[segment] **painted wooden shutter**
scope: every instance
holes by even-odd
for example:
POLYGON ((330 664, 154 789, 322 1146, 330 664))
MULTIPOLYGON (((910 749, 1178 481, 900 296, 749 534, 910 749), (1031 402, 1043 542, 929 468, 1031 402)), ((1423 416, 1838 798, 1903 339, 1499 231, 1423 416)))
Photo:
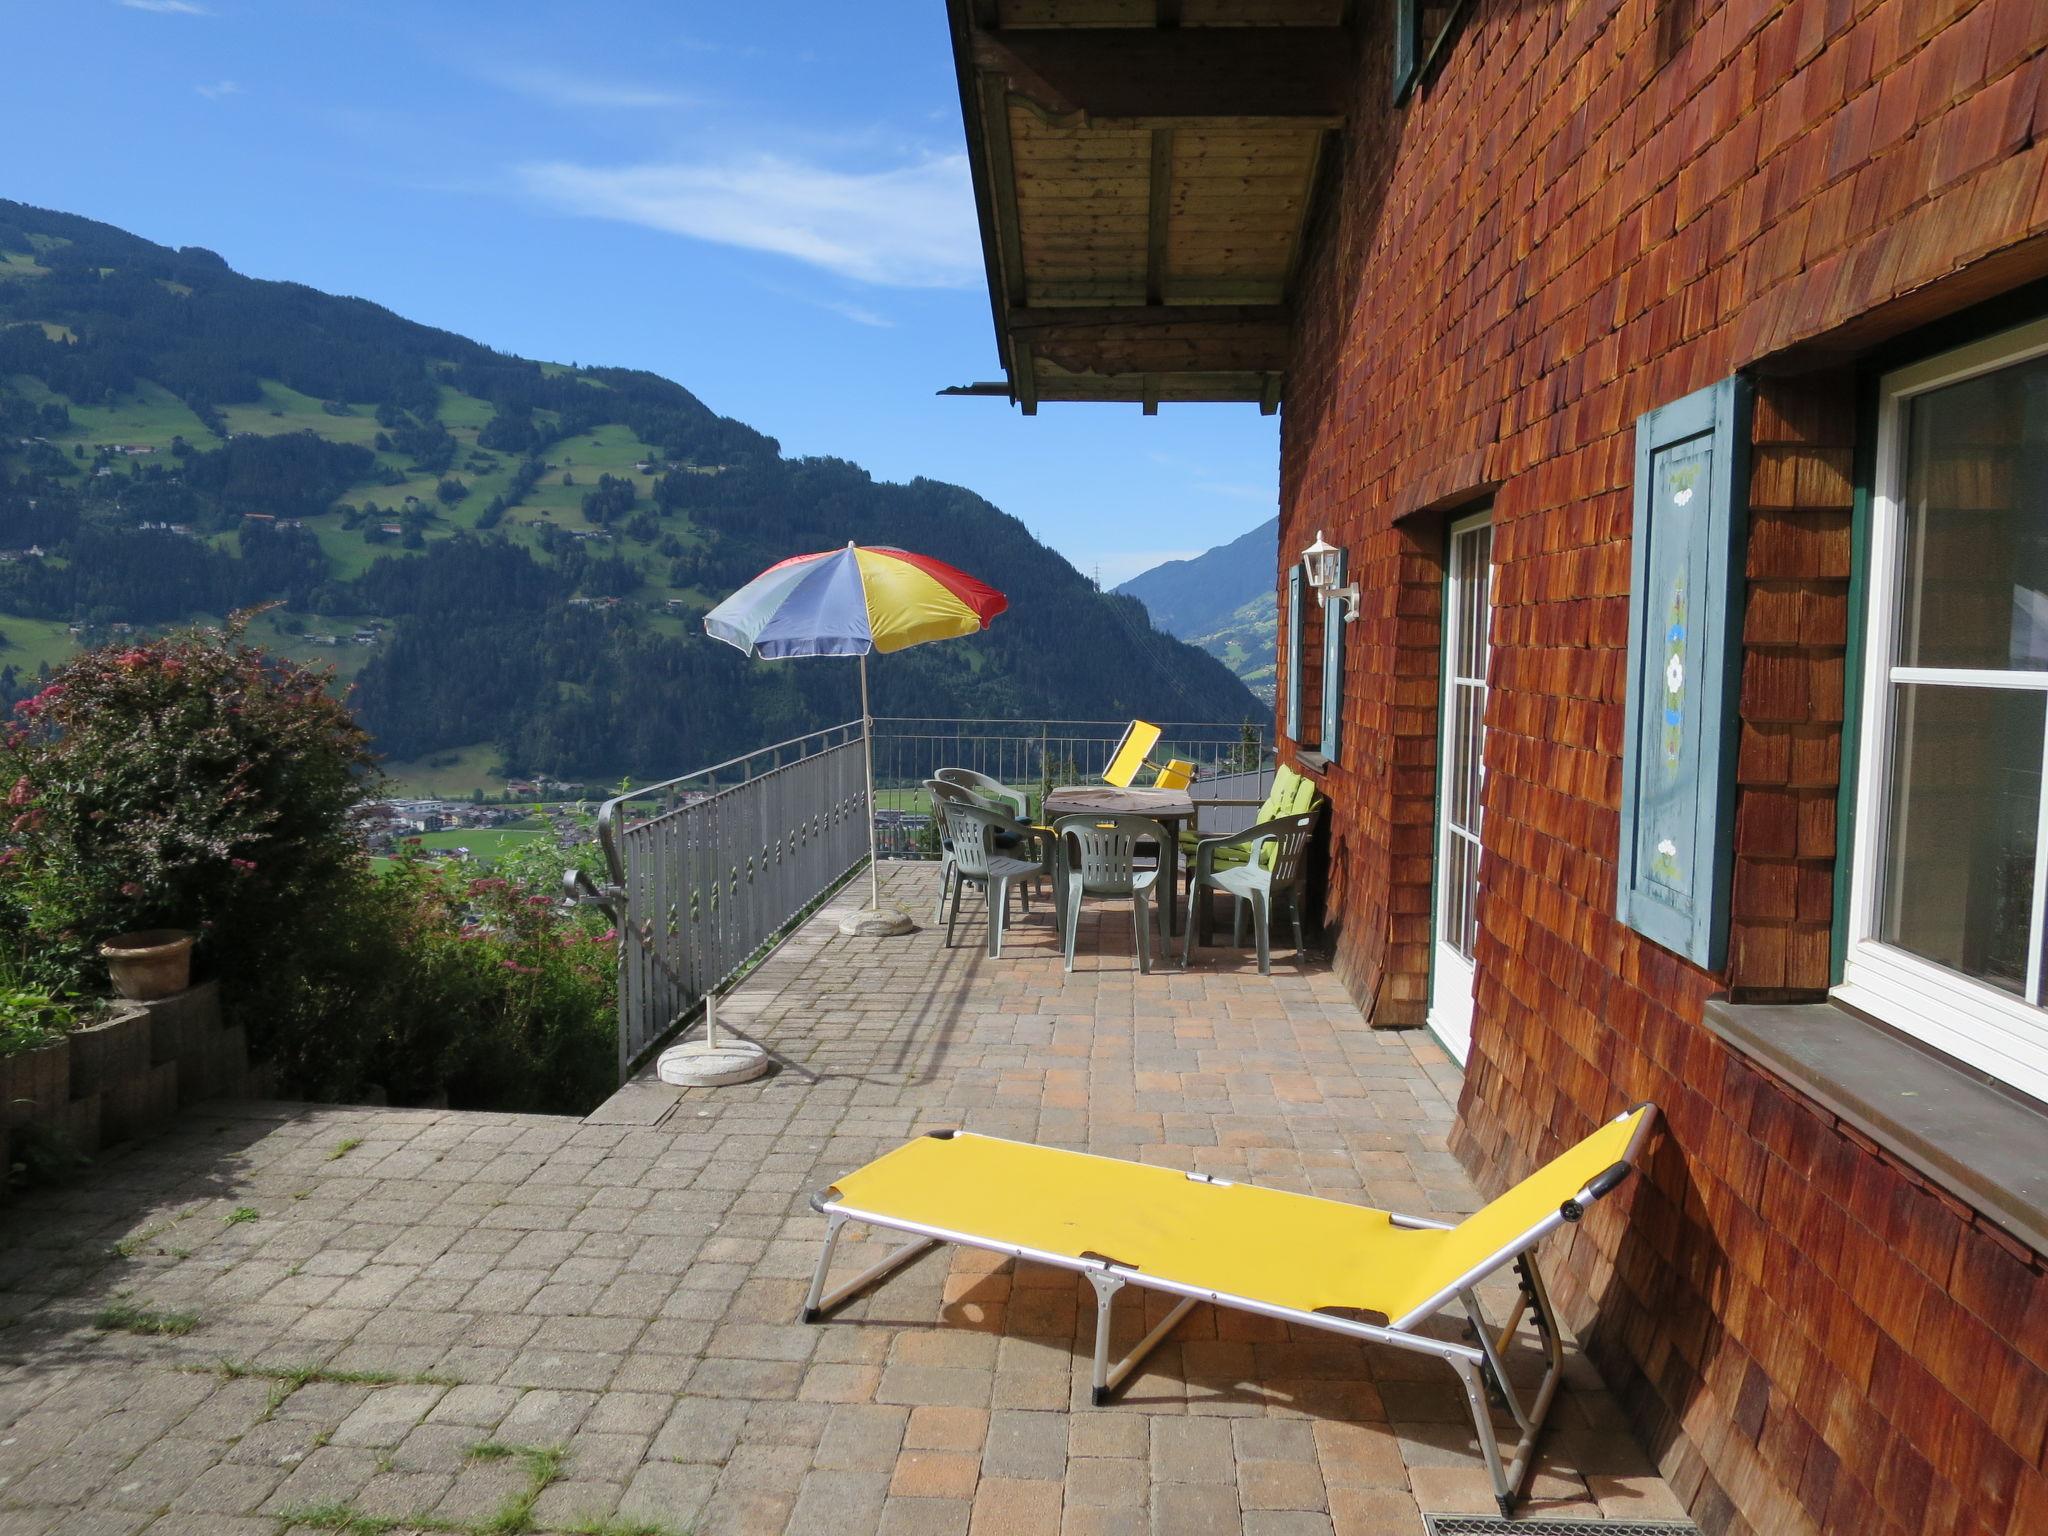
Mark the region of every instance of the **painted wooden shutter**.
POLYGON ((1304 593, 1305 579, 1303 571, 1298 563, 1289 568, 1287 627, 1287 667, 1285 725, 1289 740, 1299 740, 1303 697, 1302 678, 1303 661, 1304 593))
POLYGON ((1708 969, 1719 969, 1725 957, 1731 872, 1744 541, 1749 436, 1747 383, 1737 376, 1651 412, 1637 420, 1629 634, 1617 910, 1626 925, 1708 969))
MULTIPOLYGON (((1324 646, 1322 680, 1323 689, 1320 752, 1329 761, 1337 761, 1341 736, 1341 712, 1343 692, 1344 600, 1325 598, 1323 608, 1323 630, 1324 646)), ((1348 551, 1339 551, 1337 585, 1341 587, 1348 581, 1348 551)))

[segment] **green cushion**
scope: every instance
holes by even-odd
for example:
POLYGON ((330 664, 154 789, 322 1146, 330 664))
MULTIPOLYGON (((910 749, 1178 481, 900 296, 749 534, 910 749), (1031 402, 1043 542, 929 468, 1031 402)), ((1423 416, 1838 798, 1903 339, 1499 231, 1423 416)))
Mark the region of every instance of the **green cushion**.
POLYGON ((1277 814, 1281 815, 1304 814, 1312 810, 1320 798, 1315 782, 1304 777, 1298 777, 1292 798, 1277 814))
POLYGON ((1299 786, 1310 782, 1284 764, 1278 767, 1268 795, 1259 808, 1256 821, 1260 823, 1285 814, 1299 786))

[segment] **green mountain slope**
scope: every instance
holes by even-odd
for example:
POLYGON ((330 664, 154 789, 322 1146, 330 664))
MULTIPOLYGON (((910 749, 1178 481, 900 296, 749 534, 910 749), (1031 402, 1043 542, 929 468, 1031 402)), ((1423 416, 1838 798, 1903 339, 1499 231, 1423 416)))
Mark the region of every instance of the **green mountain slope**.
POLYGON ((1136 600, 1101 593, 1015 520, 966 490, 937 482, 881 483, 844 460, 784 458, 774 440, 713 411, 680 385, 645 372, 536 363, 403 319, 367 302, 240 276, 209 251, 167 249, 97 222, 0 200, 0 695, 26 692, 38 672, 80 643, 270 602, 256 632, 290 654, 333 659, 384 750, 395 759, 497 764, 513 774, 665 776, 855 712, 852 669, 827 662, 753 663, 703 637, 697 620, 709 605, 777 559, 854 540, 911 547, 959 564, 1007 592, 1012 606, 987 635, 898 654, 872 670, 877 714, 1237 720, 1265 712, 1221 663, 1153 631, 1136 600))
POLYGON ((1274 572, 1277 555, 1278 521, 1276 517, 1238 538, 1190 559, 1170 561, 1138 575, 1116 589, 1117 594, 1139 599, 1157 627, 1178 638, 1195 643, 1218 658, 1265 701, 1272 699, 1275 673, 1276 611, 1274 572))

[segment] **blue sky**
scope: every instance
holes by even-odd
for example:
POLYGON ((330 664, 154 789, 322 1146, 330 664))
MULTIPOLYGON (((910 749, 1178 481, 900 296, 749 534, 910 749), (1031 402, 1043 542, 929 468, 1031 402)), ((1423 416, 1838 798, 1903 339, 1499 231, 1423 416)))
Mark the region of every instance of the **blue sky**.
POLYGON ((0 29, 20 65, 9 71, 11 151, 0 173, 0 195, 109 221, 159 242, 208 246, 240 270, 362 297, 527 357, 645 367, 677 379, 712 405, 780 438, 787 452, 843 455, 888 480, 929 474, 979 491, 1108 585, 1159 561, 1226 541, 1273 514, 1277 473, 1277 426, 1251 406, 1168 406, 1149 420, 1133 405, 1050 405, 1028 420, 1000 401, 935 398, 939 386, 999 377, 944 19, 939 0, 770 0, 756 4, 408 0, 0 0, 0 29))

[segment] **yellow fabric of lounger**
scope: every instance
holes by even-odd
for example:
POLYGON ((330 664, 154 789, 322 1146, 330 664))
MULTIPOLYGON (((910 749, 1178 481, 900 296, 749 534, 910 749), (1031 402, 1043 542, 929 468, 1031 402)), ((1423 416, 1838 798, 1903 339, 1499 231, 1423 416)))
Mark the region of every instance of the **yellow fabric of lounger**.
POLYGON ((839 1205, 857 1219, 861 1212, 1078 1260, 1103 1258, 1152 1278, 1305 1311, 1336 1307, 1381 1312, 1395 1324, 1536 1228, 1594 1177, 1621 1160, 1643 1110, 1605 1125, 1450 1231, 1400 1228, 1378 1209, 1249 1185, 1211 1183, 1171 1169, 959 1132, 919 1138, 835 1182, 839 1205))

